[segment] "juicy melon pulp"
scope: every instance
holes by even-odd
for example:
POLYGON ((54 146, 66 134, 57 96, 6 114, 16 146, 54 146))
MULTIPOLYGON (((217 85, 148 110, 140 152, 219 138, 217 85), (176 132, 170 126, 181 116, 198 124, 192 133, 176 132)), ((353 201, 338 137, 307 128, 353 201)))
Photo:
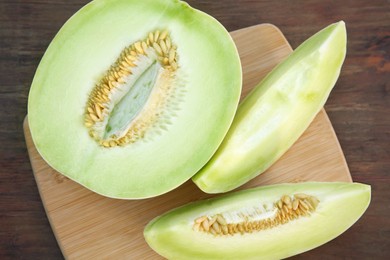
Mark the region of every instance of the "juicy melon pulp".
POLYGON ((173 210, 151 221, 144 230, 144 235, 147 242, 157 253, 169 259, 279 259, 298 254, 319 246, 340 235, 359 219, 370 203, 371 191, 369 185, 354 183, 309 183, 281 184, 261 187, 233 193, 217 198, 196 202, 173 210), (224 219, 220 222, 217 218, 214 223, 218 223, 219 228, 205 226, 204 222, 206 218, 209 226, 216 216, 224 219), (294 206, 296 200, 303 201, 306 206, 294 206), (228 228, 227 232, 222 231, 224 226, 228 228), (280 208, 284 208, 284 213, 280 213, 280 208), (287 206, 291 202, 291 209, 287 206))
POLYGON ((177 0, 96 0, 85 6, 66 22, 51 43, 40 63, 31 87, 28 103, 28 119, 34 143, 43 159, 57 171, 93 191, 112 198, 133 199, 145 198, 159 195, 175 188, 190 178, 207 162, 220 144, 230 125, 238 104, 242 79, 240 61, 236 48, 228 32, 215 19, 177 0), (170 38, 170 45, 162 35, 166 32, 170 38), (151 33, 158 46, 148 39, 151 33), (175 49, 174 58, 168 51, 175 49))

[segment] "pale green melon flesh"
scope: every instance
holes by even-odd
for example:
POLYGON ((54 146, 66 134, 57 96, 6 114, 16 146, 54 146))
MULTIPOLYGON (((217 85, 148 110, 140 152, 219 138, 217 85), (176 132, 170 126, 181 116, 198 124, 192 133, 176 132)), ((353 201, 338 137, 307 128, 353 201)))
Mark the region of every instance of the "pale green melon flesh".
MULTIPOLYGON (((106 196, 118 198, 144 198, 158 195, 173 189, 187 180, 207 162, 220 144, 230 125, 237 106, 241 89, 241 66, 236 48, 228 32, 214 19, 180 1, 171 0, 96 0, 85 6, 65 24, 49 46, 38 68, 31 87, 28 105, 28 119, 34 143, 42 157, 56 170, 92 190, 106 196), (149 33, 158 30, 167 30, 177 49, 179 70, 175 71, 181 83, 179 94, 174 99, 177 103, 171 104, 175 109, 168 119, 164 129, 152 129, 146 133, 146 137, 124 147, 104 148, 88 135, 88 130, 84 125, 84 114, 89 94, 98 81, 116 60, 123 49, 139 40, 145 39, 149 33)), ((113 124, 117 125, 120 120, 115 119, 113 124)))
POLYGON ((371 194, 370 185, 355 183, 301 183, 299 184, 282 184, 262 187, 233 193, 221 197, 193 203, 174 210, 156 218, 147 225, 144 231, 144 235, 147 242, 156 252, 169 259, 280 259, 295 255, 319 246, 340 235, 359 219, 369 205, 371 194), (194 220, 200 216, 218 214, 222 212, 236 211, 279 200, 284 195, 292 195, 292 194, 302 193, 314 196, 320 201, 316 209, 310 216, 302 217, 272 228, 251 233, 217 236, 207 233, 193 230, 194 220))
POLYGON ((239 107, 231 127, 221 145, 208 163, 192 178, 199 188, 208 193, 217 193, 229 191, 245 183, 265 171, 285 153, 304 132, 325 103, 339 75, 346 53, 346 31, 344 22, 340 22, 331 25, 311 37, 298 47, 290 56, 267 75, 244 100, 239 107))

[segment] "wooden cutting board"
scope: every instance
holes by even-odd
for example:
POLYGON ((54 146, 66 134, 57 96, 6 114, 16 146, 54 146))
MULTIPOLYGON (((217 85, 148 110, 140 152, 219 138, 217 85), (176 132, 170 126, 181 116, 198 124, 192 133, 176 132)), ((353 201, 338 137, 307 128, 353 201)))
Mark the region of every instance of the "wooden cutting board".
MULTIPOLYGON (((119 200, 107 198, 92 192, 56 172, 39 155, 31 139, 27 117, 24 126, 26 140, 31 162, 35 177, 46 212, 55 235, 64 256, 69 259, 162 259, 151 250, 143 239, 143 228, 150 220, 166 211, 189 202, 214 196, 202 193, 190 180, 175 190, 156 198, 134 201, 119 200)), ((352 181, 344 156, 331 124, 323 109, 317 116, 305 133, 283 157, 266 172, 240 188, 244 189, 261 185, 288 182, 315 181, 352 181)), ((239 51, 244 72, 243 97, 247 94, 273 67, 284 59, 292 50, 290 46, 278 28, 269 24, 263 24, 235 31, 231 33, 239 51)))

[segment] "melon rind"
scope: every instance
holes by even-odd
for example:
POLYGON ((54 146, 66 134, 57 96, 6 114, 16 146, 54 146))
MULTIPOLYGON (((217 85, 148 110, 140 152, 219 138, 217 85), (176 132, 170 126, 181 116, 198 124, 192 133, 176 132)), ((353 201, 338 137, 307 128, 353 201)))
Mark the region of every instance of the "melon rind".
POLYGON ((197 202, 178 208, 152 220, 146 227, 144 231, 145 238, 150 247, 161 255, 169 259, 281 259, 304 252, 319 246, 335 238, 345 231, 359 219, 368 207, 371 196, 371 186, 358 183, 323 183, 309 182, 296 184, 281 184, 261 187, 228 194, 221 197, 197 202), (193 230, 194 219, 206 215, 212 216, 224 212, 235 211, 256 206, 266 202, 274 202, 278 200, 284 195, 293 195, 291 194, 304 193, 318 198, 320 202, 310 217, 302 217, 271 229, 256 231, 252 233, 218 236, 193 230))
POLYGON ((36 72, 30 91, 28 103, 28 120, 33 140, 38 152, 49 165, 62 174, 90 189, 105 196, 116 198, 131 199, 145 198, 159 195, 175 188, 190 178, 207 162, 220 144, 230 125, 237 107, 241 90, 242 78, 241 66, 237 50, 231 37, 222 25, 209 15, 192 8, 184 2, 173 0, 96 0, 85 6, 66 22, 49 46, 36 72), (144 139, 123 147, 103 148, 88 135, 88 129, 83 125, 85 109, 89 94, 97 82, 115 61, 122 50, 136 41, 144 39, 150 31, 167 29, 173 42, 177 47, 180 68, 177 75, 182 87, 180 101, 165 130, 151 130, 144 139))

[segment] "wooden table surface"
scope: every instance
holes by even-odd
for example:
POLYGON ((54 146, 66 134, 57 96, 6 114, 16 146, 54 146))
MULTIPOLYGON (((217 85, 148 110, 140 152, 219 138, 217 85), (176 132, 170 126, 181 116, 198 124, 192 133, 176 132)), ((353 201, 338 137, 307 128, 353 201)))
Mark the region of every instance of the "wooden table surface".
MULTIPOLYGON (((348 33, 348 53, 341 75, 325 107, 331 120, 344 152, 354 181, 372 184, 372 202, 366 213, 355 225, 342 235, 324 246, 295 257, 297 259, 384 259, 390 256, 390 111, 390 2, 385 0, 358 0, 336 1, 326 0, 264 1, 241 0, 207 1, 188 1, 191 5, 214 16, 230 31, 261 23, 271 23, 279 27, 294 48, 311 35, 332 22, 342 20, 346 22, 348 33)), ((0 0, 0 184, 0 259, 61 259, 62 255, 50 227, 42 205, 30 165, 23 134, 22 123, 27 111, 27 101, 30 85, 37 66, 45 50, 57 31, 68 18, 88 1, 81 0, 0 0)))

